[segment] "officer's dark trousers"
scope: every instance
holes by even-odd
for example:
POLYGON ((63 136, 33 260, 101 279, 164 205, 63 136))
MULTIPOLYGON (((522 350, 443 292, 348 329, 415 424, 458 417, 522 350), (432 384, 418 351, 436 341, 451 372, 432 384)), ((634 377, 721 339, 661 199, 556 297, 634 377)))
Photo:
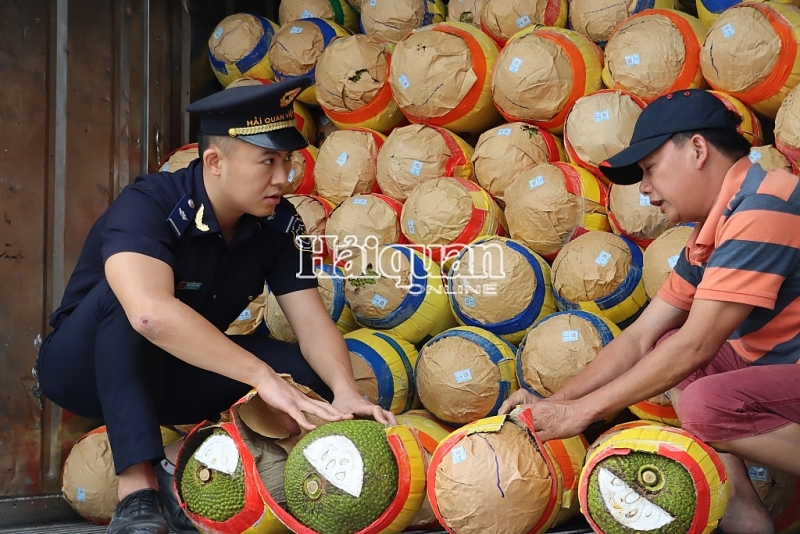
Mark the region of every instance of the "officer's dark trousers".
MULTIPOLYGON (((40 383, 44 396, 63 408, 81 416, 102 420, 106 424, 117 473, 137 463, 164 457, 159 424, 196 424, 206 419, 216 420, 220 414, 250 390, 250 386, 190 365, 153 345, 132 328, 118 300, 105 281, 92 290, 73 312, 61 322, 42 344, 37 364, 40 383)), ((271 339, 263 333, 246 336, 230 336, 231 340, 269 364, 277 372, 290 373, 296 381, 309 387, 330 401, 333 395, 305 361, 296 345, 271 339)))

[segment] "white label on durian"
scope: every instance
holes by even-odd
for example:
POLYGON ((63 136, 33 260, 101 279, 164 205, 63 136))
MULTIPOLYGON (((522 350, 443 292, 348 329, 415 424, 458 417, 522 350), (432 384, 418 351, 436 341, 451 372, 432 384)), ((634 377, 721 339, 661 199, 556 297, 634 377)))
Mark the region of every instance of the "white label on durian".
POLYGON ((651 204, 649 196, 647 195, 640 194, 640 206, 650 206, 651 204))
POLYGON ((512 133, 512 128, 501 128, 497 130, 497 135, 500 136, 510 136, 512 133))
POLYGON ((521 29, 526 27, 532 24, 532 21, 529 15, 526 14, 518 18, 516 21, 517 26, 521 29))
POLYGON ((235 473, 239 460, 239 454, 234 441, 229 435, 212 435, 202 443, 193 455, 196 460, 213 469, 231 475, 235 473))
POLYGON ((237 320, 242 321, 248 320, 252 318, 252 313, 250 309, 246 308, 247 309, 243 310, 237 318, 237 320))
POLYGON ((353 200, 353 204, 358 205, 368 205, 368 199, 366 198, 356 198, 354 199, 353 200))
POLYGON ((224 32, 224 28, 222 27, 218 27, 215 31, 213 35, 214 40, 215 39, 219 39, 222 36, 224 32))
POLYGON ((476 307, 476 299, 473 297, 468 295, 464 297, 464 302, 465 306, 473 308, 476 307))
POLYGON ((529 181, 529 188, 532 190, 544 185, 544 179, 542 175, 538 176, 537 176, 529 181))
POLYGON ((163 172, 168 172, 170 171, 169 166, 169 162, 167 162, 161 167, 160 171, 163 172))
POLYGON ((376 7, 377 4, 377 0, 370 0, 369 5, 372 7, 376 7))
POLYGON ((763 156, 761 152, 754 149, 749 153, 748 158, 751 162, 751 163, 755 163, 757 161, 763 157, 761 156, 763 156))
POLYGON ((398 80, 400 84, 403 89, 408 89, 409 86, 410 88, 410 82, 405 74, 403 74, 398 77, 398 80))
POLYGON ((594 120, 596 123, 605 121, 610 120, 611 116, 610 115, 610 110, 608 109, 607 109, 595 112, 594 116, 594 120))
POLYGON ((451 450, 451 458, 453 464, 457 464, 466 460, 466 453, 463 445, 455 448, 451 450))
POLYGON ((679 260, 680 255, 678 254, 677 254, 667 259, 670 269, 674 269, 676 264, 679 260))
POLYGON ((81 487, 78 487, 76 491, 76 497, 79 502, 85 502, 87 496, 85 488, 81 487))
POLYGON ((317 17, 311 12, 307 10, 304 10, 301 15, 302 20, 303 19, 308 18, 313 18, 317 17))
POLYGON ((303 454, 306 459, 316 471, 335 487, 355 497, 359 497, 362 490, 364 473, 363 460, 359 451, 353 442, 344 436, 338 435, 330 435, 313 441, 303 450, 303 454))
POLYGON ((726 39, 730 37, 736 33, 734 27, 731 23, 726 23, 721 29, 723 35, 726 39))
POLYGON ((385 309, 388 304, 388 300, 384 297, 377 294, 375 294, 371 300, 371 303, 377 307, 381 309, 385 309))
POLYGON ((632 67, 640 64, 641 62, 640 55, 638 54, 630 54, 632 55, 625 56, 625 60, 626 64, 628 67, 632 67))
POLYGON ((456 383, 460 384, 472 380, 471 372, 469 368, 454 372, 456 383))
POLYGON ((344 166, 346 163, 348 159, 348 153, 344 152, 343 151, 338 157, 336 161, 339 166, 344 166))
POLYGON ((292 183, 296 174, 295 170, 293 169, 291 169, 288 175, 288 182, 291 183, 292 183))
POLYGON ((769 473, 767 468, 756 466, 749 466, 748 470, 749 478, 753 480, 765 482, 769 479, 769 473))
POLYGON ((298 34, 303 32, 303 28, 301 27, 294 26, 290 28, 289 33, 292 34, 298 34))
POLYGON ((574 342, 579 341, 580 337, 579 336, 579 330, 566 330, 562 332, 562 342, 574 342))
POLYGON ((510 64, 509 69, 508 69, 510 72, 517 73, 522 65, 523 61, 521 58, 515 57, 510 64))
POLYGON ((407 222, 407 227, 410 234, 415 234, 415 227, 414 220, 409 219, 407 222))
POLYGON ((598 484, 603 501, 609 514, 622 526, 638 531, 652 531, 662 528, 675 520, 671 515, 645 497, 639 494, 622 480, 606 469, 601 467, 598 476, 598 484))
POLYGON ((325 115, 321 115, 319 119, 321 124, 323 125, 327 125, 331 123, 330 119, 325 115))
POLYGON ((421 161, 415 160, 413 160, 411 165, 409 171, 412 175, 419 176, 422 170, 424 165, 421 161))
POLYGON ((612 255, 606 251, 601 251, 599 254, 594 262, 601 266, 604 267, 608 264, 609 261, 612 257, 612 255))

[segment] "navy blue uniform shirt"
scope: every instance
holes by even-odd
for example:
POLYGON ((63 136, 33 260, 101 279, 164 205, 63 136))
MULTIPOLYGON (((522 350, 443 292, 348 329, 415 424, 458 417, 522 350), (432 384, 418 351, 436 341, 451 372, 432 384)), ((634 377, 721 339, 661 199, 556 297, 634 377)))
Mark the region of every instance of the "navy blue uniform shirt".
POLYGON ((104 278, 104 261, 118 252, 136 252, 164 261, 174 272, 175 296, 200 314, 222 331, 263 291, 265 281, 276 296, 316 286, 311 253, 305 250, 297 236, 305 233, 305 228, 291 203, 283 198, 272 216, 264 219, 244 214, 230 246, 223 237, 204 188, 202 166, 198 158, 185 169, 170 173, 165 172, 138 176, 134 183, 124 188, 119 196, 99 218, 90 230, 74 271, 67 285, 61 306, 51 316, 50 325, 56 328, 92 288, 104 278))

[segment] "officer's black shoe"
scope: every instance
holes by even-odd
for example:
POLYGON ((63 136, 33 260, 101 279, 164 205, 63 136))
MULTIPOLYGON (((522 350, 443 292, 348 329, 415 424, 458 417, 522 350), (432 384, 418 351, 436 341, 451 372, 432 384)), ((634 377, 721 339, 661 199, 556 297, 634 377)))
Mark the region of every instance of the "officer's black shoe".
POLYGON ((135 491, 124 498, 117 507, 106 532, 110 534, 169 534, 169 528, 163 513, 163 509, 160 496, 156 490, 147 488, 135 491))
POLYGON ((154 464, 154 469, 159 485, 159 491, 164 507, 165 516, 171 530, 177 534, 195 534, 200 532, 194 526, 179 505, 173 487, 173 475, 168 472, 164 467, 163 462, 154 464))

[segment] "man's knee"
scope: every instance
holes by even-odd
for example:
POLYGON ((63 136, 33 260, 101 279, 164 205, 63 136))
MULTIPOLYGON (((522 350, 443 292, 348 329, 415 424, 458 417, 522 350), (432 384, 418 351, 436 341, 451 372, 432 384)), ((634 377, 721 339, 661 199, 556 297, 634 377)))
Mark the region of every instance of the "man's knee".
POLYGON ((703 439, 707 431, 731 419, 732 415, 731 404, 732 400, 729 388, 725 388, 721 382, 717 380, 700 379, 690 384, 680 392, 677 398, 673 403, 683 428, 703 439))

